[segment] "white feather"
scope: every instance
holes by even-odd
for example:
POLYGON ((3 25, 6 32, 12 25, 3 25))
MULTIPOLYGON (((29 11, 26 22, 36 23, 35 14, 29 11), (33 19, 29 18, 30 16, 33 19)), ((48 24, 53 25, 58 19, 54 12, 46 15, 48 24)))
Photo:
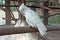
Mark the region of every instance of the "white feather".
POLYGON ((20 13, 21 11, 22 15, 23 13, 26 19, 26 22, 30 25, 34 27, 37 27, 39 31, 39 33, 42 35, 40 36, 44 36, 46 33, 47 29, 43 23, 42 21, 41 23, 41 20, 38 14, 34 11, 27 7, 23 4, 19 7, 20 13))

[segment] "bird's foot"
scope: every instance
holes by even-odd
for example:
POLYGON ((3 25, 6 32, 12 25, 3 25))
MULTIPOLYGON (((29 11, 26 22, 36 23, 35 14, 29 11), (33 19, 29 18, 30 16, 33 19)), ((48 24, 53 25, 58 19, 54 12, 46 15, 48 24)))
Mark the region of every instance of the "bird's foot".
POLYGON ((28 27, 32 28, 31 24, 30 26, 29 24, 28 27))
POLYGON ((45 36, 41 36, 41 39, 43 40, 47 40, 47 37, 45 36))

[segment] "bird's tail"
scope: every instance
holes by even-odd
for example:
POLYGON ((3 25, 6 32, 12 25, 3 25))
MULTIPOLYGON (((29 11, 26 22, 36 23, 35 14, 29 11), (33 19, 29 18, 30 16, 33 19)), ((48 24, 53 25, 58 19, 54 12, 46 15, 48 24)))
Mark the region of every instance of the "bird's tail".
POLYGON ((42 22, 39 22, 37 26, 38 29, 40 34, 41 34, 41 36, 47 35, 46 34, 47 28, 45 26, 42 22))

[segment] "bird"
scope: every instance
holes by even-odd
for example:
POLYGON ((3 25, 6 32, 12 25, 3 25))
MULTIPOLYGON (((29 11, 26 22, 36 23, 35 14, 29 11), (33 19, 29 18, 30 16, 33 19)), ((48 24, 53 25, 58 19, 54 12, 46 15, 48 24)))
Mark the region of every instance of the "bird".
POLYGON ((25 6, 23 2, 19 7, 19 10, 22 15, 26 18, 26 22, 29 23, 27 24, 33 27, 36 27, 37 28, 39 32, 42 37, 45 35, 46 35, 47 28, 46 27, 41 20, 40 17, 37 12, 32 10, 28 7, 26 5, 25 6))

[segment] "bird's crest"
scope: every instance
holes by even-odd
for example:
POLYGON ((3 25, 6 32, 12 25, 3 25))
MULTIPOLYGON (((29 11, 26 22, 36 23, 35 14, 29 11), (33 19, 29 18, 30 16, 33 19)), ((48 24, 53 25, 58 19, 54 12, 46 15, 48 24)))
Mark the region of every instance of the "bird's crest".
POLYGON ((28 7, 23 4, 25 3, 22 3, 19 8, 19 10, 22 14, 23 13, 27 10, 30 10, 30 8, 28 8, 28 7))

